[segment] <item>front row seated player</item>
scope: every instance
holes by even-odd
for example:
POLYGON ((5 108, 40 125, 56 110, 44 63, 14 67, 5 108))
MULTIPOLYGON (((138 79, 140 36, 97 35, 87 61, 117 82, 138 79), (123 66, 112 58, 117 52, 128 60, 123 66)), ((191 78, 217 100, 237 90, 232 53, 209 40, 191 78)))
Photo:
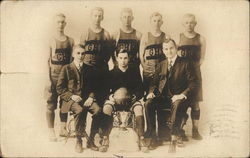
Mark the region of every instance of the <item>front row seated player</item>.
POLYGON ((141 102, 139 101, 143 96, 143 92, 142 79, 140 73, 134 69, 131 69, 128 65, 129 60, 128 53, 126 50, 121 49, 116 55, 118 66, 114 67, 114 69, 109 72, 109 85, 111 92, 108 100, 104 103, 103 110, 103 119, 102 128, 103 140, 99 149, 99 151, 104 152, 108 151, 109 143, 109 136, 111 132, 113 125, 113 118, 112 114, 116 111, 131 111, 135 116, 136 132, 139 138, 139 148, 144 152, 148 151, 143 137, 144 133, 144 123, 143 108, 141 102))

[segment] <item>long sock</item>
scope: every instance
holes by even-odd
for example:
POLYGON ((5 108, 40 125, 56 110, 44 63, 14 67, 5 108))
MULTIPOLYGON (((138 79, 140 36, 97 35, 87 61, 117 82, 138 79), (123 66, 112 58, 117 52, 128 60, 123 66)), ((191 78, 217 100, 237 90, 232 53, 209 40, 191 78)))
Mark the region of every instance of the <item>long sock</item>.
POLYGON ((95 135, 97 134, 95 133, 98 133, 101 120, 100 119, 100 114, 96 114, 92 116, 92 120, 90 132, 90 139, 92 139, 93 140, 95 135))
POLYGON ((144 135, 144 125, 145 127, 144 122, 144 117, 142 116, 137 116, 136 119, 136 128, 138 136, 140 137, 144 135))
POLYGON ((60 121, 63 122, 67 122, 68 114, 69 113, 62 113, 61 110, 59 115, 60 117, 60 121))
POLYGON ((48 127, 49 128, 54 128, 54 126, 55 114, 54 110, 47 110, 46 112, 46 116, 48 127))
POLYGON ((103 114, 103 115, 102 119, 103 117, 102 126, 103 136, 109 136, 110 133, 112 129, 113 125, 113 117, 105 114, 103 114))
POLYGON ((194 120, 199 120, 200 118, 200 110, 191 110, 191 118, 194 120))

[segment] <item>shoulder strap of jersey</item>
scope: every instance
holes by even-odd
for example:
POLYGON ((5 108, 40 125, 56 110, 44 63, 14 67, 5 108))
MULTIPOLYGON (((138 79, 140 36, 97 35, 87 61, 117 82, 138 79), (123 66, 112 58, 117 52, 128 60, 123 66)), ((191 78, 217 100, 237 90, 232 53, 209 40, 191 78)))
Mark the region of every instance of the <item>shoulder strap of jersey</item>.
POLYGON ((147 32, 145 35, 145 42, 148 43, 149 37, 149 33, 151 32, 147 32))
POLYGON ((135 29, 134 29, 136 33, 136 36, 137 40, 141 40, 141 36, 142 36, 140 32, 135 29))
POLYGON ((89 38, 90 31, 91 31, 89 27, 87 30, 87 31, 85 39, 86 42, 89 38))
POLYGON ((116 35, 116 39, 114 40, 116 40, 116 44, 117 44, 120 38, 120 29, 119 29, 116 35))
POLYGON ((180 44, 182 43, 183 37, 185 37, 183 33, 180 33, 179 36, 179 44, 177 45, 182 46, 180 44))
MULTIPOLYGON (((56 42, 57 44, 56 39, 54 36, 50 41, 51 51, 54 52, 56 48, 56 42)), ((51 53, 51 55, 52 55, 52 54, 51 53)))
POLYGON ((102 31, 104 39, 105 40, 110 40, 111 38, 109 32, 103 28, 102 27, 102 31))
POLYGON ((200 34, 198 32, 196 35, 196 39, 197 37, 200 42, 200 34))

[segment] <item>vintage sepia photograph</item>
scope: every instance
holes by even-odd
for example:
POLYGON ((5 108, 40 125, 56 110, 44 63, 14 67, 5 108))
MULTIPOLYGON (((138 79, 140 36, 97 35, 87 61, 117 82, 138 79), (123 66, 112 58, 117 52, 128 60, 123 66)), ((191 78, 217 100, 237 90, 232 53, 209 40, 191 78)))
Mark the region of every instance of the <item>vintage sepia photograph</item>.
POLYGON ((181 0, 157 0, 115 1, 109 0, 89 1, 17 1, 1 1, 0 75, 1 79, 0 108, 1 129, 0 140, 0 157, 106 157, 115 158, 138 157, 249 157, 249 2, 241 0, 203 1, 191 0, 187 1, 181 0))

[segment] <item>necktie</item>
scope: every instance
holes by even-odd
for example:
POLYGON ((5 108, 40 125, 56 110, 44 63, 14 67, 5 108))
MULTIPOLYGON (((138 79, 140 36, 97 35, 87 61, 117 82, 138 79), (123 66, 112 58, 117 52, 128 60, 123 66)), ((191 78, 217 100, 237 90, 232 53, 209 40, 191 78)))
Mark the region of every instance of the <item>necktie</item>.
POLYGON ((173 61, 171 60, 169 62, 168 69, 170 72, 173 66, 173 61))
POLYGON ((170 60, 168 66, 168 77, 170 77, 172 68, 173 66, 173 62, 174 61, 170 60))
POLYGON ((77 67, 80 72, 82 65, 79 63, 78 67, 77 67))

